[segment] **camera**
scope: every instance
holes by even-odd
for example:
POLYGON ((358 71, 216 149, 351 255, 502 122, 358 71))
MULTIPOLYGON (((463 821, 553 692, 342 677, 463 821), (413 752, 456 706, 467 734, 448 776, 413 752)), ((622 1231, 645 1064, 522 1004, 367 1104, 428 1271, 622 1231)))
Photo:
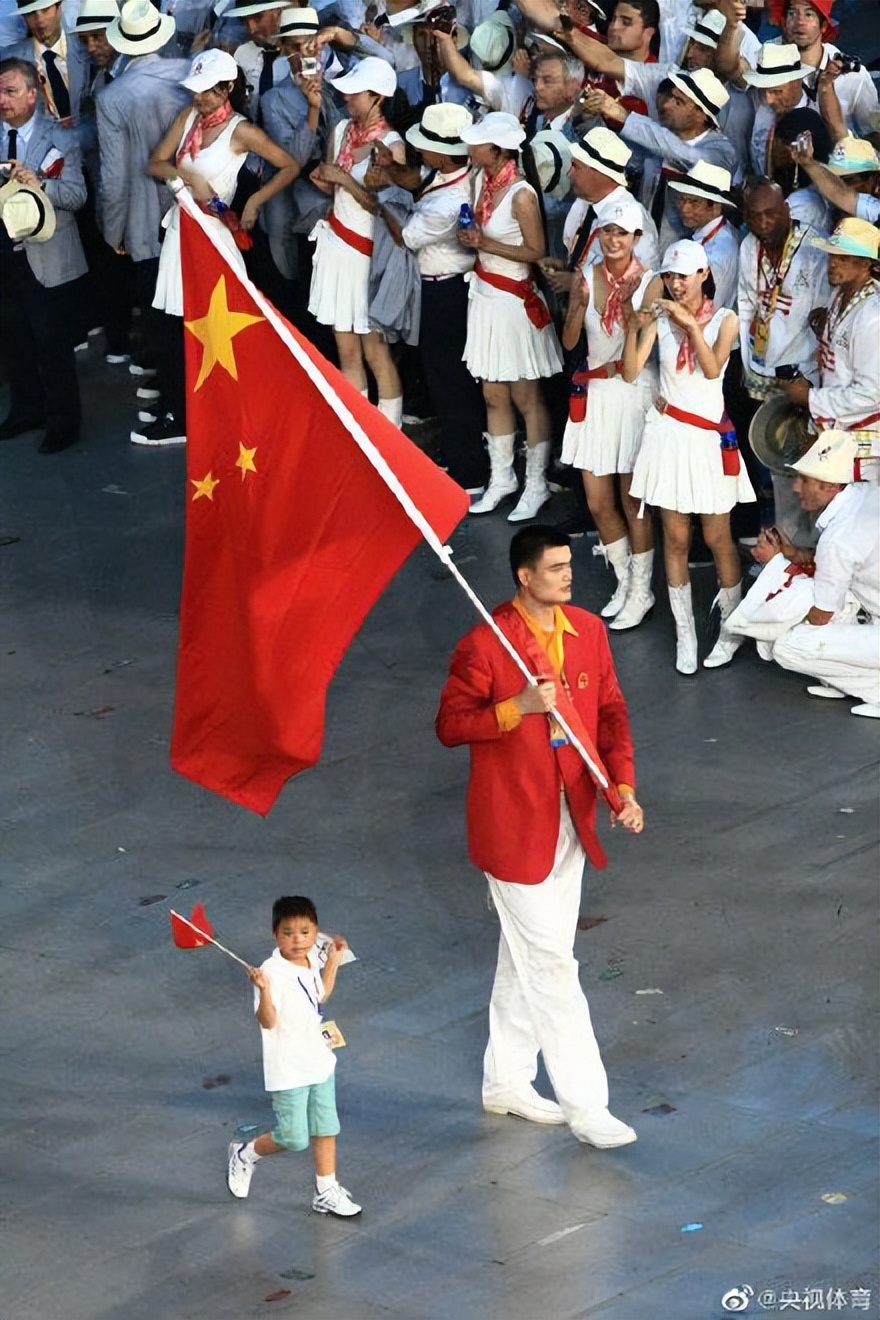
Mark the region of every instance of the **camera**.
POLYGON ((777 380, 790 381, 797 379, 801 374, 797 365, 791 364, 777 366, 775 369, 775 377, 777 380))
POLYGON ((840 75, 844 74, 858 72, 862 67, 862 61, 857 57, 847 55, 842 52, 837 52, 833 59, 840 64, 840 75))
POLYGON ((812 148, 813 142, 812 134, 808 129, 795 137, 790 146, 796 151, 801 152, 809 151, 812 148))
POLYGON ((319 71, 318 60, 315 56, 301 56, 301 73, 304 78, 313 78, 317 76, 319 71))

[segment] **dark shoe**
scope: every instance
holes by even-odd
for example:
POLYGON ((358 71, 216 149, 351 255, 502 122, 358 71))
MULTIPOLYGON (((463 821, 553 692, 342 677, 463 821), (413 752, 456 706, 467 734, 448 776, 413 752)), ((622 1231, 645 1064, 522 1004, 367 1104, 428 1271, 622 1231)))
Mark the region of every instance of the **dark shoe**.
POLYGON ((80 438, 79 428, 75 427, 61 431, 48 431, 44 439, 37 449, 40 454, 52 454, 61 452, 76 444, 80 438))
POLYGON ((170 413, 154 423, 141 426, 130 433, 130 439, 133 444, 155 447, 179 445, 185 444, 186 440, 184 429, 170 413))
POLYGON ((10 414, 4 422, 0 423, 0 441, 14 439, 24 434, 43 429, 45 425, 45 420, 37 417, 23 417, 10 414))

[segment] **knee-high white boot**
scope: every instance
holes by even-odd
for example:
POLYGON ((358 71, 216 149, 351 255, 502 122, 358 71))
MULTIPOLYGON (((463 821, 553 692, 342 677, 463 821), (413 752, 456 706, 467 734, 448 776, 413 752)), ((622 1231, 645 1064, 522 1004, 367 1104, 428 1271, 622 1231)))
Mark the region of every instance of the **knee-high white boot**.
POLYGON ((703 662, 704 667, 709 668, 721 667, 729 663, 745 639, 728 631, 725 626, 725 621, 740 603, 742 596, 742 583, 730 588, 720 588, 713 605, 718 604, 721 617, 721 625, 718 638, 712 650, 703 662))
POLYGON ((600 543, 593 547, 593 554, 602 557, 607 565, 611 566, 616 576, 617 584, 613 595, 600 612, 602 617, 612 619, 620 612, 626 599, 630 581, 630 566, 631 554, 629 541, 626 536, 608 544, 600 543))
POLYGON ((391 398, 379 398, 377 405, 379 410, 395 424, 399 429, 402 423, 403 407, 403 400, 402 396, 391 398))
POLYGON ((551 492, 545 476, 550 453, 550 441, 545 441, 525 449, 526 465, 525 482, 523 491, 519 501, 508 517, 508 522, 517 522, 533 519, 550 497, 551 492))
POLYGON ((624 631, 638 626, 653 607, 655 600, 651 587, 654 555, 654 550, 633 554, 631 561, 629 590, 623 607, 609 626, 613 631, 624 631))
POLYGON ((697 669, 697 636, 693 611, 691 585, 669 587, 669 600, 675 622, 677 642, 676 659, 676 669, 682 674, 694 674, 697 669))
POLYGON ((516 492, 518 485, 513 465, 515 436, 511 435, 494 436, 485 434, 490 462, 490 480, 484 494, 470 508, 470 514, 482 514, 494 511, 505 497, 516 492))

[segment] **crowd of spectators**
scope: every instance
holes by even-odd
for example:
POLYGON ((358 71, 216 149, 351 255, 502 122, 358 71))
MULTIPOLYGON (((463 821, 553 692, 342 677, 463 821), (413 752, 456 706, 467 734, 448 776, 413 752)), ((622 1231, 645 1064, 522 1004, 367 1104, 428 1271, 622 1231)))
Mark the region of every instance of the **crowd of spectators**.
MULTIPOLYGON (((242 271, 398 426, 414 412, 437 419, 436 458, 471 495, 474 518, 504 508, 511 523, 535 518, 567 471, 583 506, 575 530, 591 525, 617 585, 603 613, 616 632, 639 626, 653 606, 655 524, 659 524, 680 672, 694 673, 699 657, 688 570, 696 524, 717 572, 722 626, 741 604, 740 531, 764 562, 771 524, 787 546, 816 547, 816 511, 787 467, 827 431, 848 433, 855 478, 876 484, 880 441, 880 119, 875 81, 838 32, 827 0, 459 0, 330 0, 310 8, 275 0, 59 0, 0 0, 0 325, 12 403, 0 439, 45 427, 41 453, 58 453, 81 435, 77 353, 102 343, 108 371, 130 371, 135 392, 131 442, 154 447, 186 442, 177 190, 187 188, 242 271)), ((705 665, 726 665, 739 645, 725 626, 705 665)), ((876 625, 876 609, 862 599, 858 609, 876 625)), ((877 502, 857 501, 864 519, 877 502)))

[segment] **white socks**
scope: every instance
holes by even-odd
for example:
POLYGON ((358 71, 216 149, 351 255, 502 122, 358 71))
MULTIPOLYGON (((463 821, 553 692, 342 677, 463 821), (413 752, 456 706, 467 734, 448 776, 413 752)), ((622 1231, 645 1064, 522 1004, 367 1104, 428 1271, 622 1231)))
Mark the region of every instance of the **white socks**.
POLYGON ((316 1191, 320 1195, 329 1190, 336 1185, 337 1180, 335 1172, 330 1175, 316 1175, 316 1191))

